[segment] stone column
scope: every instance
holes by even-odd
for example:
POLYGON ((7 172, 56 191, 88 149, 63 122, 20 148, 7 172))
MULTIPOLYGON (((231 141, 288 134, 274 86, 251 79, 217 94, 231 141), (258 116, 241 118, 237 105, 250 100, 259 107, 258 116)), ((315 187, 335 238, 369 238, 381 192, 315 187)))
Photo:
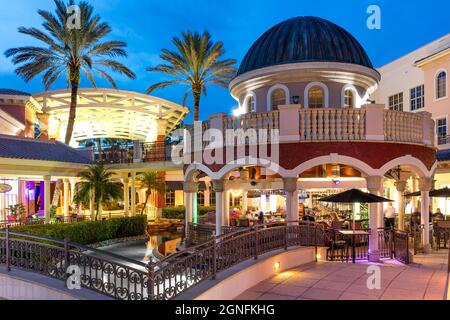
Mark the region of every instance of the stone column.
POLYGON ((222 231, 222 219, 224 208, 224 184, 223 180, 213 180, 213 187, 216 194, 216 211, 215 215, 216 223, 216 236, 217 236, 221 235, 222 231))
POLYGON ((129 184, 129 180, 128 176, 122 179, 121 178, 122 185, 123 183, 124 197, 124 213, 125 217, 127 217, 129 216, 130 206, 130 199, 129 184))
POLYGON ((424 252, 428 252, 431 250, 429 233, 430 231, 430 225, 429 221, 430 215, 430 210, 429 206, 430 202, 429 192, 431 191, 433 183, 433 178, 421 177, 419 181, 419 188, 421 192, 421 223, 424 227, 422 236, 423 242, 424 252))
POLYGON ((404 231, 405 229, 405 204, 404 195, 406 188, 406 181, 396 181, 395 184, 397 192, 398 202, 398 226, 399 230, 404 231))
POLYGON ((205 185, 206 187, 204 191, 204 205, 205 207, 209 207, 211 206, 210 197, 211 191, 210 187, 210 183, 206 181, 205 180, 205 185))
POLYGON ((284 178, 283 180, 284 190, 287 194, 286 199, 286 221, 290 224, 296 224, 298 221, 298 193, 297 186, 298 178, 284 178))
POLYGON ((51 205, 51 176, 44 176, 44 215, 45 221, 46 223, 50 223, 51 205))
POLYGON ((63 207, 63 214, 65 218, 69 218, 70 216, 69 204, 70 198, 69 199, 70 182, 68 179, 64 179, 63 184, 64 182, 63 193, 63 202, 64 200, 63 207))
POLYGON ((133 172, 131 174, 131 202, 130 209, 131 215, 132 217, 136 216, 136 174, 137 173, 133 172))
POLYGON ((183 185, 185 196, 185 204, 186 202, 185 211, 185 222, 186 232, 188 229, 189 223, 193 223, 192 222, 196 223, 198 222, 196 217, 197 215, 197 205, 196 201, 198 189, 198 183, 192 182, 184 182, 183 185))
MULTIPOLYGON (((370 230, 369 253, 369 261, 375 262, 380 260, 380 255, 378 243, 378 229, 380 225, 379 221, 380 217, 379 211, 381 210, 382 206, 376 203, 372 203, 369 207, 369 226, 370 230)), ((369 192, 373 194, 380 195, 382 191, 383 185, 383 177, 379 176, 371 176, 366 178, 367 184, 367 188, 369 192)))
POLYGON ((243 193, 242 204, 242 209, 244 213, 248 210, 248 191, 246 191, 243 193))
POLYGON ((225 191, 224 189, 224 200, 223 204, 224 204, 222 215, 222 225, 225 226, 229 226, 230 222, 230 198, 231 200, 230 190, 226 189, 225 191))

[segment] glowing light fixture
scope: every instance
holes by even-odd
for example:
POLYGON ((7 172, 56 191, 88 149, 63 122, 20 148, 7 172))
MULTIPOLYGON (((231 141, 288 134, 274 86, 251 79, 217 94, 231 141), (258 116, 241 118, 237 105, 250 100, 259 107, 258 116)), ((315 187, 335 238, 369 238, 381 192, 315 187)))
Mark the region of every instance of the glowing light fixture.
POLYGON ((275 261, 274 266, 275 271, 279 271, 281 267, 281 263, 280 262, 276 262, 275 261))

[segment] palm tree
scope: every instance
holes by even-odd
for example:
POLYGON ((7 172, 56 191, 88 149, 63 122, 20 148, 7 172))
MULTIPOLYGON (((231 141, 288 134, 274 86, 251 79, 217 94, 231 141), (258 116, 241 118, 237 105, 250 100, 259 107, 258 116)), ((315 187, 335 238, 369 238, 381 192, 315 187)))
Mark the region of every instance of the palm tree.
POLYGON ((93 197, 96 212, 95 220, 97 220, 100 213, 102 204, 103 204, 109 200, 118 200, 122 199, 123 193, 120 184, 112 182, 111 179, 114 173, 108 170, 102 165, 95 166, 91 166, 86 170, 80 173, 78 176, 81 180, 78 190, 74 196, 74 200, 77 205, 81 203, 85 204, 89 203, 91 194, 93 197))
POLYGON ((147 172, 138 176, 137 179, 141 184, 143 188, 147 189, 146 194, 145 202, 141 212, 141 215, 143 215, 148 202, 148 199, 152 192, 152 191, 156 191, 161 193, 165 192, 165 183, 161 176, 159 172, 147 172))
POLYGON ((119 41, 112 41, 102 40, 112 32, 109 25, 100 21, 100 16, 93 14, 93 7, 85 1, 78 3, 80 22, 80 28, 74 28, 69 23, 73 18, 73 13, 68 9, 75 4, 74 0, 70 0, 67 4, 61 0, 54 0, 56 7, 55 13, 39 9, 38 13, 44 20, 43 24, 44 32, 34 27, 29 28, 21 27, 17 30, 23 34, 28 35, 43 43, 43 47, 28 46, 9 49, 5 53, 6 57, 12 57, 12 62, 19 67, 14 71, 27 82, 39 75, 43 74, 42 81, 47 91, 60 76, 67 76, 67 84, 71 89, 71 100, 65 140, 65 144, 70 144, 76 117, 77 95, 81 76, 83 73, 91 84, 96 87, 94 76, 96 74, 105 79, 115 88, 117 88, 115 81, 106 70, 109 69, 134 80, 136 74, 114 58, 126 57, 126 43, 119 41))
POLYGON ((225 53, 222 42, 212 42, 210 34, 205 30, 201 35, 197 32, 188 31, 183 33, 181 38, 174 37, 172 41, 178 51, 176 52, 163 49, 160 57, 168 64, 161 64, 155 67, 148 68, 147 71, 152 72, 159 72, 170 76, 174 79, 157 83, 149 87, 147 91, 149 94, 156 89, 161 89, 173 85, 183 84, 190 86, 183 97, 183 105, 185 105, 188 95, 192 93, 194 100, 194 121, 199 121, 199 114, 200 100, 202 93, 206 96, 206 86, 209 84, 215 84, 226 88, 232 78, 237 73, 233 65, 237 62, 232 59, 220 60, 225 53))

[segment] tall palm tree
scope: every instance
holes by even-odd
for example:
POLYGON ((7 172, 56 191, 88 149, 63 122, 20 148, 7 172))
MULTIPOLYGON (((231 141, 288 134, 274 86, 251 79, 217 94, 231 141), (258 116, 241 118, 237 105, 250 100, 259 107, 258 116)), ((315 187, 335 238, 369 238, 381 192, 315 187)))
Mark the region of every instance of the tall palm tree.
POLYGON ((160 56, 167 64, 161 64, 155 67, 148 68, 147 71, 163 73, 172 77, 172 80, 164 81, 155 84, 146 89, 149 94, 156 89, 161 89, 172 85, 176 85, 180 84, 189 86, 183 98, 183 105, 185 105, 189 94, 192 93, 194 100, 194 121, 199 121, 199 113, 200 101, 202 93, 206 96, 206 86, 209 84, 215 84, 226 88, 232 78, 236 73, 236 69, 234 68, 235 60, 231 59, 220 60, 225 52, 223 44, 221 41, 215 43, 211 40, 211 36, 206 30, 201 35, 197 32, 188 31, 183 33, 181 39, 175 36, 172 41, 178 52, 163 49, 160 56))
POLYGON ((80 185, 74 197, 74 200, 76 204, 84 203, 85 204, 89 203, 91 194, 93 195, 94 205, 96 209, 96 213, 95 220, 97 220, 100 213, 102 204, 103 204, 109 200, 118 200, 122 199, 123 193, 120 184, 110 181, 114 173, 108 170, 102 165, 98 165, 96 166, 91 166, 86 170, 80 173, 78 176, 81 180, 80 185))
POLYGON ((152 192, 153 191, 161 192, 161 193, 165 192, 165 183, 161 176, 159 172, 147 172, 138 176, 137 179, 141 184, 143 188, 147 189, 146 194, 145 202, 141 212, 141 215, 143 215, 148 202, 148 199, 152 192))
POLYGON ((69 0, 68 4, 62 0, 54 0, 56 7, 55 13, 39 9, 38 14, 44 19, 43 26, 44 31, 31 27, 32 28, 19 27, 19 32, 42 42, 43 46, 28 46, 9 49, 5 53, 6 57, 12 57, 12 62, 19 66, 16 70, 16 74, 20 76, 27 82, 42 74, 42 81, 47 91, 60 76, 67 76, 67 84, 71 89, 71 100, 65 140, 65 144, 70 144, 76 117, 77 95, 82 73, 83 73, 91 84, 96 87, 94 76, 96 74, 105 79, 116 89, 116 83, 108 72, 108 69, 133 79, 135 75, 129 68, 116 60, 116 58, 128 56, 125 50, 126 43, 119 41, 104 40, 112 31, 109 25, 100 21, 100 16, 93 14, 93 8, 88 2, 82 1, 78 3, 80 22, 80 28, 74 28, 70 23, 73 19, 73 13, 69 8, 75 5, 74 0, 69 0))

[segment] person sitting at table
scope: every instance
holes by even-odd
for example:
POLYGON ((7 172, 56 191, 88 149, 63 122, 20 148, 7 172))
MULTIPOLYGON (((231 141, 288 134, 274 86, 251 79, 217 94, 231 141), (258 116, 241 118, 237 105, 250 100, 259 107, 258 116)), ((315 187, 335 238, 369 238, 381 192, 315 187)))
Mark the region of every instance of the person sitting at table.
POLYGON ((306 215, 303 217, 303 221, 315 222, 315 218, 311 215, 306 215))
POLYGON ((440 209, 441 208, 437 208, 435 213, 433 215, 433 221, 441 221, 445 219, 445 218, 440 209))
POLYGON ((260 224, 264 224, 264 212, 262 211, 261 210, 258 217, 258 221, 260 224))

